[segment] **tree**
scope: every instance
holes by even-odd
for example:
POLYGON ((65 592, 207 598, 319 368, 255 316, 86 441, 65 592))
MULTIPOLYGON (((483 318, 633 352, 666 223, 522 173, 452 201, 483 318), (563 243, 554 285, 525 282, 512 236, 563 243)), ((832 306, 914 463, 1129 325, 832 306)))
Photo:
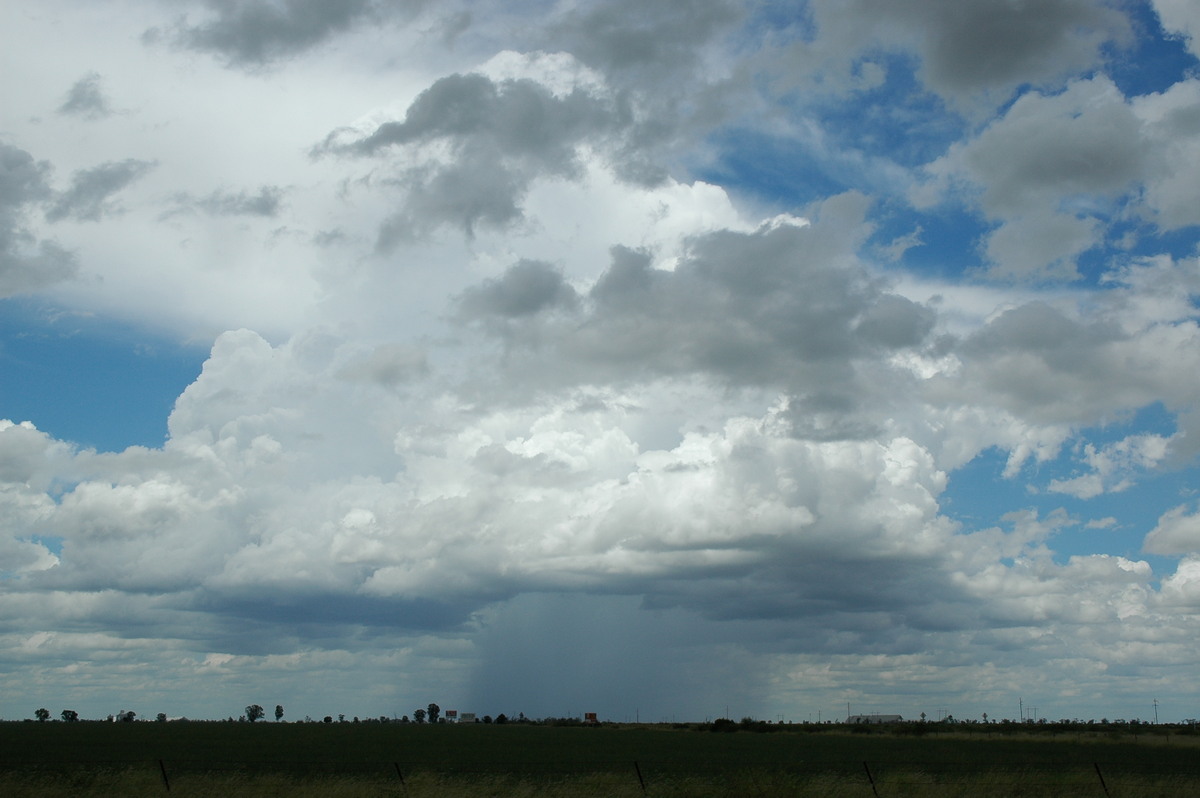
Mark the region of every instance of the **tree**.
POLYGON ((50 714, 49 710, 42 708, 38 708, 34 714, 36 718, 39 722, 43 722, 49 719, 50 714))
POLYGON ((157 722, 167 722, 167 715, 161 712, 157 714, 156 719, 157 722))
POLYGON ((262 706, 255 704, 246 707, 245 712, 245 717, 252 723, 264 717, 265 712, 262 706))
POLYGON ((275 718, 278 723, 284 715, 284 710, 281 704, 275 707, 275 718))
POLYGON ((65 722, 77 722, 79 718, 78 714, 75 710, 65 709, 61 713, 62 720, 65 722))
POLYGON ((440 715, 440 708, 438 704, 434 703, 430 703, 428 706, 428 717, 430 723, 437 723, 440 715))
POLYGON ((509 721, 507 717, 503 712, 496 717, 494 722, 497 724, 505 724, 509 721))
POLYGON ((418 708, 413 712, 416 723, 420 724, 425 722, 426 714, 426 710, 418 708))

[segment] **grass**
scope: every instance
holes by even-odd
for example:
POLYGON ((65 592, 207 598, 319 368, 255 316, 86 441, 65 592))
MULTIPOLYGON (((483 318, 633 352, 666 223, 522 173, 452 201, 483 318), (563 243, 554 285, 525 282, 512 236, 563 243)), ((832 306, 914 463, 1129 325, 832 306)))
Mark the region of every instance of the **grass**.
MULTIPOLYGON (((644 791, 633 774, 597 773, 552 777, 506 774, 451 775, 426 772, 413 773, 403 781, 377 776, 301 776, 281 774, 189 774, 172 779, 169 793, 159 775, 145 768, 120 770, 87 770, 74 773, 0 773, 0 794, 52 798, 165 795, 193 798, 228 798, 234 796, 305 798, 358 798, 392 796, 399 798, 490 798, 495 795, 510 798, 584 798, 588 796, 680 798, 785 798, 858 798, 904 796, 919 798, 1042 796, 1105 796, 1097 777, 1079 772, 1054 774, 990 773, 979 772, 950 780, 935 778, 919 771, 902 772, 876 780, 874 793, 867 779, 832 773, 809 775, 774 771, 762 772, 748 771, 721 777, 673 776, 648 782, 644 791)), ((1131 798, 1180 798, 1196 795, 1197 781, 1163 778, 1109 785, 1110 794, 1131 798)))
POLYGON ((585 728, 532 725, 421 726, 396 724, 152 723, 0 723, 0 795, 72 796, 167 795, 164 769, 172 796, 382 796, 472 798, 479 796, 647 796, 703 798, 721 796, 930 796, 1106 796, 1188 796, 1200 794, 1199 737, 1098 732, 1043 734, 940 733, 920 735, 892 732, 850 733, 843 727, 787 727, 765 735, 744 730, 725 734, 663 726, 585 728))

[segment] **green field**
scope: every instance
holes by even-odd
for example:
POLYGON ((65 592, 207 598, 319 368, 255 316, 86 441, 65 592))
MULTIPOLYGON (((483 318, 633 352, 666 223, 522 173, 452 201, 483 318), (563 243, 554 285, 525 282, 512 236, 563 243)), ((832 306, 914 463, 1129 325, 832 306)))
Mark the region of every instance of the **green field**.
POLYGON ((1190 796, 1200 794, 1200 739, 1185 730, 1156 734, 1079 730, 1037 734, 996 732, 985 727, 917 735, 900 731, 852 733, 845 727, 769 727, 725 733, 671 726, 432 725, 361 723, 26 723, 0 723, 0 794, 63 796, 138 795, 439 796, 551 795, 676 796, 907 796, 998 795, 1190 796))

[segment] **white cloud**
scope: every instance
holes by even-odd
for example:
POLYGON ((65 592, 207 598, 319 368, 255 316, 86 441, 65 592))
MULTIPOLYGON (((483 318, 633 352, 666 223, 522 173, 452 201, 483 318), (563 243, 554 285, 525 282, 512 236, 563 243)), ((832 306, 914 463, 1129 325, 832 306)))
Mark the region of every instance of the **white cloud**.
POLYGON ((1137 435, 1100 447, 1089 443, 1085 445, 1080 459, 1091 469, 1091 473, 1065 480, 1052 480, 1047 488, 1052 492, 1064 493, 1085 499, 1092 498, 1107 492, 1118 492, 1128 489, 1136 475, 1154 469, 1167 458, 1171 440, 1161 435, 1137 435))
MULTIPOLYGON (((1190 554, 1200 550, 1200 514, 1190 514, 1186 505, 1179 505, 1163 514, 1155 527, 1146 537, 1144 547, 1147 552, 1158 554, 1190 554)), ((1182 563, 1175 579, 1176 582, 1183 579, 1183 574, 1186 570, 1182 563)))
POLYGON ((1198 174, 1196 165, 1200 147, 1200 79, 1179 81, 1163 92, 1136 98, 1131 105, 1143 123, 1146 145, 1152 159, 1146 182, 1146 213, 1153 220, 1167 229, 1174 229, 1200 223, 1195 186, 1198 174))
POLYGON ((1166 30, 1183 36, 1187 42, 1189 48, 1193 54, 1200 56, 1200 12, 1195 5, 1185 0, 1153 0, 1153 5, 1158 14, 1162 24, 1166 30))

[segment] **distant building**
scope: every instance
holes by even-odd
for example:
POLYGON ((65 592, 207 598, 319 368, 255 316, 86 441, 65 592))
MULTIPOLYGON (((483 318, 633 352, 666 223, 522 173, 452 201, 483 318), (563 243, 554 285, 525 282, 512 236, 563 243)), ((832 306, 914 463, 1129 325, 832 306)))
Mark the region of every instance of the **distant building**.
POLYGON ((459 717, 458 722, 463 723, 476 723, 476 714, 472 712, 463 712, 459 717))
POLYGON ((445 721, 448 723, 454 723, 458 722, 458 710, 445 710, 445 721))
POLYGON ((597 713, 593 712, 584 713, 584 724, 598 724, 597 713))
POLYGON ((848 724, 869 724, 874 725, 903 722, 902 716, 898 715, 871 714, 867 715, 853 715, 848 717, 848 724))

